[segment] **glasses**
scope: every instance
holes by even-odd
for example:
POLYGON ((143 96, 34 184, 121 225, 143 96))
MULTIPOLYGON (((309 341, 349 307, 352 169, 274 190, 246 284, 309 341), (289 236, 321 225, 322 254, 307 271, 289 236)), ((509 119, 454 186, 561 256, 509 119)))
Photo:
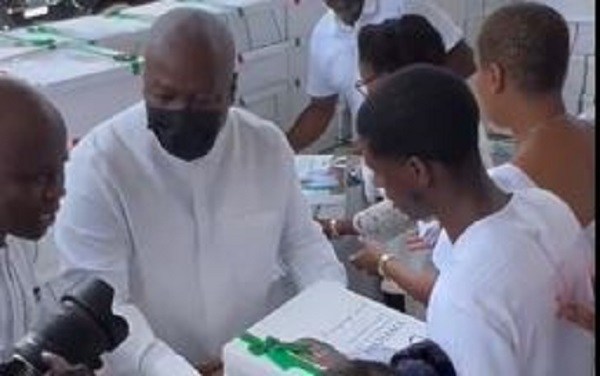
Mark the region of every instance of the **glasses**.
POLYGON ((368 85, 372 83, 377 77, 377 75, 373 74, 366 78, 357 80, 355 84, 355 88, 359 93, 365 97, 369 96, 368 95, 368 85))

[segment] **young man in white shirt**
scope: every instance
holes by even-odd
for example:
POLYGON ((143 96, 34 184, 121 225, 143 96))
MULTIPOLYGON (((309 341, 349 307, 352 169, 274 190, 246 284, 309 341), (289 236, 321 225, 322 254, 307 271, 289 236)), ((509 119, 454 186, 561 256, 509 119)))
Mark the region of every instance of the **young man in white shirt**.
MULTIPOLYGON (((42 291, 34 273, 34 263, 38 255, 33 242, 39 240, 53 222, 61 198, 64 193, 63 182, 63 165, 67 157, 66 142, 66 130, 61 116, 52 104, 25 84, 5 77, 0 77, 0 102, 2 106, 0 113, 0 374, 5 375, 4 368, 12 357, 15 343, 24 337, 36 319, 43 311, 42 291)), ((87 375, 91 372, 80 367, 65 367, 61 359, 49 358, 51 369, 45 376, 87 375)))
MULTIPOLYGON (((442 347, 450 356, 458 375, 513 375, 532 376, 587 375, 592 369, 593 339, 581 329, 555 316, 556 296, 564 293, 583 299, 591 299, 592 290, 586 274, 589 250, 578 246, 582 228, 568 206, 551 193, 534 188, 507 193, 495 185, 484 169, 477 148, 477 126, 479 119, 475 98, 461 79, 434 67, 416 66, 393 75, 380 85, 362 106, 358 118, 358 129, 367 163, 374 171, 377 179, 396 206, 415 219, 437 216, 449 239, 451 256, 439 268, 437 280, 421 284, 421 296, 429 302, 427 314, 428 336, 442 347)), ((360 268, 400 282, 407 282, 402 267, 387 253, 372 251, 357 254, 353 262, 360 268)))
POLYGON ((231 34, 218 18, 201 10, 177 9, 159 18, 151 29, 143 78, 144 102, 136 105, 95 128, 74 148, 67 170, 67 196, 57 220, 56 241, 66 268, 87 271, 102 277, 115 287, 120 312, 131 322, 130 338, 108 359, 112 375, 208 375, 219 371, 219 360, 222 346, 270 311, 277 304, 275 293, 291 281, 299 290, 323 278, 345 283, 345 272, 318 226, 312 219, 295 175, 293 155, 282 132, 273 124, 232 106, 235 83, 234 65, 235 53, 231 34))
POLYGON ((334 115, 338 101, 343 101, 354 117, 363 99, 362 95, 355 89, 355 84, 359 78, 358 64, 357 37, 359 30, 365 25, 378 24, 388 19, 398 18, 405 14, 417 14, 425 16, 442 36, 447 53, 446 65, 466 78, 475 70, 471 49, 465 43, 461 29, 438 7, 431 0, 324 0, 329 10, 319 21, 312 32, 309 49, 309 63, 307 83, 307 92, 310 97, 310 102, 297 118, 287 135, 289 141, 295 151, 299 151, 309 146, 319 138, 327 128, 334 115))

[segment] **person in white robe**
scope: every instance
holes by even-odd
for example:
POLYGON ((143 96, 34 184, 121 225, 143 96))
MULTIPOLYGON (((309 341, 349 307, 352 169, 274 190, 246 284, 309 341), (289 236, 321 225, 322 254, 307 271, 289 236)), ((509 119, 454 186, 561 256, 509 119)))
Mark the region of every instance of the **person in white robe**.
POLYGON ((345 273, 332 248, 313 220, 295 175, 293 155, 282 132, 273 124, 231 104, 235 93, 235 53, 232 37, 225 24, 215 16, 199 9, 178 9, 161 16, 152 27, 145 53, 144 100, 93 129, 74 149, 67 167, 66 186, 68 192, 57 220, 56 240, 64 270, 86 271, 108 281, 116 289, 117 309, 131 323, 130 338, 107 359, 111 375, 209 375, 220 370, 221 347, 268 313, 282 301, 290 286, 297 290, 323 279, 346 283, 345 273))

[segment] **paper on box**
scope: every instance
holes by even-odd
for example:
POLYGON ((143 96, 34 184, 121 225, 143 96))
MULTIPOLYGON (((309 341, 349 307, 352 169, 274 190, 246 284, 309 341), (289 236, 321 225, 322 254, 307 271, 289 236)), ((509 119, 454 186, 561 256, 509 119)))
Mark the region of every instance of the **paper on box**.
MULTIPOLYGON (((307 289, 261 321, 250 328, 248 332, 260 338, 271 336, 288 343, 303 338, 313 338, 330 344, 349 357, 383 361, 388 361, 392 354, 415 342, 425 338, 425 323, 351 292, 335 282, 320 282, 307 289)), ((244 342, 237 339, 227 344, 222 352, 226 376, 259 376, 306 375, 306 373, 296 369, 284 371, 264 356, 256 356, 249 353, 244 342)))

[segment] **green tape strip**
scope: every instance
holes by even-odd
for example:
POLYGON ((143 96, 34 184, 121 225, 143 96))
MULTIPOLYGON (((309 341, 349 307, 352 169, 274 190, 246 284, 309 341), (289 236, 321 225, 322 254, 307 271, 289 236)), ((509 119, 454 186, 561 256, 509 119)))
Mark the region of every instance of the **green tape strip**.
POLYGON ((138 75, 140 74, 144 64, 144 59, 137 55, 124 53, 110 49, 91 44, 80 44, 78 45, 72 45, 73 48, 78 50, 88 52, 96 55, 101 56, 112 59, 116 62, 127 64, 129 65, 131 70, 134 75, 138 75))
POLYGON ((121 63, 128 64, 131 70, 134 75, 139 75, 143 67, 144 60, 141 56, 121 52, 95 45, 93 41, 89 41, 68 36, 61 31, 49 26, 43 25, 37 25, 26 28, 28 32, 42 39, 38 39, 41 41, 45 41, 50 40, 54 42, 50 45, 54 48, 56 48, 56 41, 55 37, 66 40, 65 46, 81 51, 87 52, 99 56, 109 58, 116 62, 121 63))
POLYGON ((49 36, 45 36, 35 35, 31 37, 25 36, 20 36, 13 34, 4 33, 0 35, 0 36, 6 40, 13 41, 15 46, 29 46, 45 48, 49 49, 53 49, 57 47, 57 43, 55 39, 49 36))
POLYGON ((285 371, 292 369, 299 369, 312 376, 321 376, 323 373, 323 369, 309 360, 310 352, 309 348, 305 345, 300 344, 283 342, 273 337, 268 336, 263 340, 255 336, 247 331, 238 338, 246 344, 249 352, 256 356, 264 356, 267 358, 279 368, 285 371))

